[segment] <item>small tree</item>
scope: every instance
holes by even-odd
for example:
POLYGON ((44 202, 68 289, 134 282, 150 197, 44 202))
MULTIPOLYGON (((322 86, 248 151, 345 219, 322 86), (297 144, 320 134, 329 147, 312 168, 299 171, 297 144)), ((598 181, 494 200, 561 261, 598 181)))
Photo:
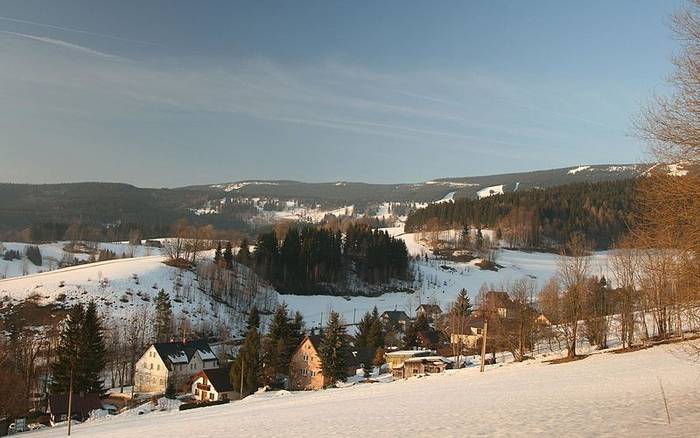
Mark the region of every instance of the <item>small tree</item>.
POLYGON ((174 383, 171 381, 169 381, 166 387, 165 393, 165 397, 172 400, 176 398, 176 389, 174 383))

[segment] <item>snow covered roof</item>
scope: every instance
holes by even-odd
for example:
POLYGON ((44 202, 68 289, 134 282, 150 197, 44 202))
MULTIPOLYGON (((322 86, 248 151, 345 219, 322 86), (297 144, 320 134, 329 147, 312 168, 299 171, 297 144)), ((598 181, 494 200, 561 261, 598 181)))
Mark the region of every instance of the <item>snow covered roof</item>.
POLYGON ((196 340, 184 343, 180 341, 156 343, 153 345, 156 351, 169 369, 172 369, 172 365, 179 364, 188 364, 197 353, 203 361, 209 361, 216 360, 216 356, 207 342, 196 340))

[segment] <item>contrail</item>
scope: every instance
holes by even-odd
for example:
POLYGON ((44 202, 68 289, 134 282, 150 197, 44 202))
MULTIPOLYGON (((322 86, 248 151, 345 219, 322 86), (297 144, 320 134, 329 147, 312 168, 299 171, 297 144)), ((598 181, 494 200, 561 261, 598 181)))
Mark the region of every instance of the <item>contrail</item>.
POLYGON ((94 55, 115 59, 126 59, 121 57, 96 50, 61 40, 50 38, 8 31, 0 31, 0 34, 5 34, 18 37, 25 38, 46 43, 77 50, 94 55))
POLYGON ((0 20, 5 21, 36 26, 70 32, 88 35, 121 41, 153 46, 160 47, 158 44, 152 42, 137 40, 111 35, 98 33, 77 29, 58 26, 30 21, 0 16, 0 20))

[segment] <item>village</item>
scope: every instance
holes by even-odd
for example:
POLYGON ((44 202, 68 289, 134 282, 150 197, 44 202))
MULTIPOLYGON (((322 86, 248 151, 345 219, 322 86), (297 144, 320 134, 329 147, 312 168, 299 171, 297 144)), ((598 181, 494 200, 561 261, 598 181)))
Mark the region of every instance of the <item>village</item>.
MULTIPOLYGON (((45 409, 34 413, 34 423, 29 425, 27 419, 4 419, 4 431, 15 433, 43 426, 66 426, 68 418, 80 422, 106 415, 117 415, 146 406, 173 406, 181 410, 207 407, 238 400, 258 391, 316 391, 346 382, 354 384, 375 383, 441 373, 445 370, 477 365, 468 360, 467 356, 482 355, 482 365, 496 362, 496 352, 503 349, 502 329, 514 326, 525 313, 533 340, 535 330, 544 331, 550 322, 530 305, 522 312, 506 292, 488 291, 482 295, 479 308, 472 309, 467 293, 463 289, 450 309, 443 311, 438 304, 421 304, 415 310, 415 317, 411 318, 403 311, 368 312, 358 324, 346 324, 332 313, 326 326, 305 329, 288 316, 285 304, 279 306, 261 343, 260 316, 255 309, 250 312, 247 331, 243 340, 225 341, 180 338, 150 344, 135 363, 132 386, 107 389, 100 387, 78 387, 78 371, 71 372, 65 389, 56 383, 46 399, 45 409), (490 323, 492 331, 484 337, 490 323)), ((54 379, 61 380, 61 372, 55 367, 54 379)), ((105 381, 98 377, 95 382, 105 381)), ((70 321, 65 330, 70 330, 70 321)))

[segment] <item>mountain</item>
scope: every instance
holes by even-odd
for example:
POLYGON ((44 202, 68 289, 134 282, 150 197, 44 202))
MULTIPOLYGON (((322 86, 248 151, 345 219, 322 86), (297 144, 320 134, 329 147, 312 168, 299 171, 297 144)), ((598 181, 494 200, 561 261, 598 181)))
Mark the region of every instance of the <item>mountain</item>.
MULTIPOLYGON (((347 182, 308 183, 284 180, 272 181, 254 180, 166 189, 141 188, 126 184, 89 182, 66 184, 0 184, 0 233, 20 239, 16 233, 38 223, 66 224, 77 223, 103 228, 118 225, 125 229, 111 236, 123 240, 130 229, 123 224, 135 224, 147 237, 157 235, 178 219, 185 218, 196 224, 209 224, 218 229, 229 229, 250 232, 260 225, 283 219, 317 222, 329 213, 337 215, 365 215, 383 218, 391 214, 403 216, 412 210, 432 202, 441 202, 463 198, 482 198, 493 194, 564 185, 569 183, 619 180, 637 177, 650 168, 646 164, 592 165, 497 175, 445 178, 416 183, 378 184, 347 182)), ((53 240, 64 237, 59 235, 48 239, 53 240)))

